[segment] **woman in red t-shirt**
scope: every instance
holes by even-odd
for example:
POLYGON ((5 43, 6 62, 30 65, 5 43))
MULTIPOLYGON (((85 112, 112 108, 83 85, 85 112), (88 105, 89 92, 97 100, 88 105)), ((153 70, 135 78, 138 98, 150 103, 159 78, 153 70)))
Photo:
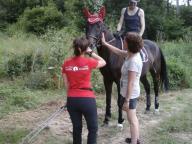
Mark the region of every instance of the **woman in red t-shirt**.
POLYGON ((88 46, 90 45, 89 41, 84 37, 80 37, 82 38, 77 38, 73 41, 74 55, 74 56, 64 61, 64 63, 62 66, 62 73, 64 81, 65 86, 67 91, 67 109, 70 115, 71 120, 73 125, 73 144, 81 144, 82 142, 82 117, 83 115, 85 119, 87 123, 88 132, 89 130, 87 144, 96 144, 97 132, 98 128, 97 115, 97 111, 95 97, 93 90, 92 92, 91 79, 91 71, 96 68, 100 68, 106 65, 106 64, 105 60, 92 51, 88 46), (93 58, 86 57, 85 54, 87 54, 93 58))

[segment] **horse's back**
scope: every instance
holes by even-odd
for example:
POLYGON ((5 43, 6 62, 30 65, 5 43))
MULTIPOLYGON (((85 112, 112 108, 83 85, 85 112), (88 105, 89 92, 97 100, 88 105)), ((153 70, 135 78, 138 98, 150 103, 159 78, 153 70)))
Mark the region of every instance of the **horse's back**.
POLYGON ((151 59, 152 61, 158 58, 159 59, 161 55, 160 49, 156 42, 146 39, 142 40, 144 41, 144 47, 146 50, 148 54, 150 60, 151 59))
POLYGON ((159 48, 155 42, 147 39, 145 39, 143 40, 144 44, 144 48, 146 46, 147 47, 155 49, 159 49, 159 48))

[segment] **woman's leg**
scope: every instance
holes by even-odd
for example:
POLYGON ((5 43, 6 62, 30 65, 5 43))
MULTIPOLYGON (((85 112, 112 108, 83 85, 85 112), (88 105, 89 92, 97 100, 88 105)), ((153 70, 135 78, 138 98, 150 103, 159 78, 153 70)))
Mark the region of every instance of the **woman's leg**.
POLYGON ((130 125, 131 139, 131 144, 137 144, 137 139, 139 139, 139 124, 136 114, 136 110, 130 110, 127 112, 128 120, 130 125))
POLYGON ((72 123, 73 127, 73 144, 81 144, 82 142, 82 113, 79 109, 78 107, 79 103, 78 105, 79 101, 78 103, 79 100, 74 98, 75 99, 71 98, 68 98, 67 107, 67 109, 69 113, 72 123))
POLYGON ((98 128, 97 113, 96 103, 95 99, 91 98, 89 98, 85 101, 86 103, 85 102, 86 106, 86 107, 87 108, 83 109, 83 114, 87 123, 87 127, 89 132, 88 135, 88 137, 87 144, 96 144, 97 142, 97 134, 98 128))
POLYGON ((136 107, 137 99, 131 99, 129 105, 129 109, 127 113, 128 120, 130 125, 131 139, 131 144, 137 144, 137 140, 139 139, 139 124, 136 114, 136 107))

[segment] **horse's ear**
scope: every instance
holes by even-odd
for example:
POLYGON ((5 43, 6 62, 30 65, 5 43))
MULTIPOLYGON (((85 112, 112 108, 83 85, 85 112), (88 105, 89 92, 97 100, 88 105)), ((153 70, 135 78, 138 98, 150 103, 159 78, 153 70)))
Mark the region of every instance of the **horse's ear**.
POLYGON ((104 18, 106 14, 106 11, 105 6, 102 6, 101 9, 100 9, 98 14, 101 19, 105 19, 104 18))
POLYGON ((87 8, 83 8, 83 13, 85 17, 85 18, 89 18, 91 15, 88 9, 87 8))

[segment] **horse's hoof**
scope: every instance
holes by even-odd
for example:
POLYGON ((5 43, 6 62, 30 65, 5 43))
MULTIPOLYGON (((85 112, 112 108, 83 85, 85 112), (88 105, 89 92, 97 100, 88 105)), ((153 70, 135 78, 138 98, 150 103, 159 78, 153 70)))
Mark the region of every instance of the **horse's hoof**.
POLYGON ((145 110, 144 114, 149 114, 150 112, 150 110, 145 110))
POLYGON ((159 109, 155 109, 154 112, 155 115, 159 115, 160 114, 159 109))
POLYGON ((123 130, 123 124, 122 123, 118 123, 117 125, 117 129, 118 128, 121 130, 123 130))
POLYGON ((109 126, 109 122, 108 121, 104 121, 102 125, 100 126, 103 127, 108 127, 109 126))
POLYGON ((123 124, 125 121, 125 119, 120 119, 122 120, 118 120, 119 125, 120 124, 123 124))

